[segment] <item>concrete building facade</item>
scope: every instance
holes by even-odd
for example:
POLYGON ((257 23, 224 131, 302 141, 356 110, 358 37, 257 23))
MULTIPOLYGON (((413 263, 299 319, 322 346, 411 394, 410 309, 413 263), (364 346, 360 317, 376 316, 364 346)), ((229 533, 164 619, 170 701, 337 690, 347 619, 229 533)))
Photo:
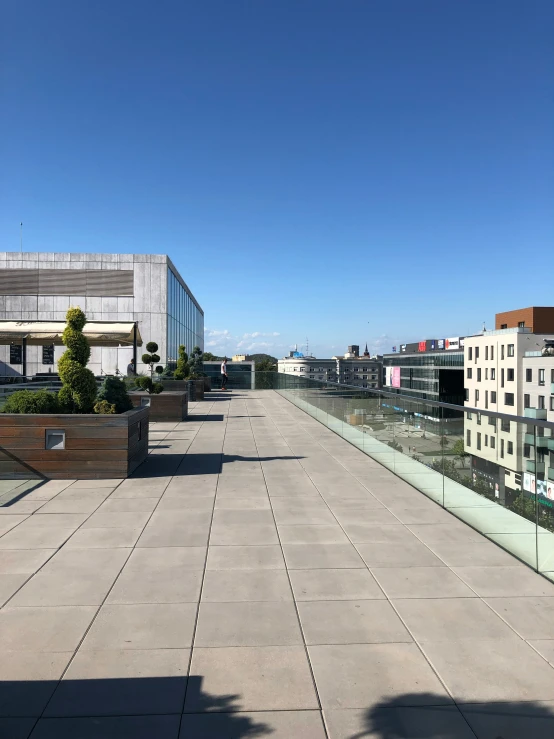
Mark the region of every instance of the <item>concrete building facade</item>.
MULTIPOLYGON (((160 365, 176 362, 179 344, 184 344, 189 351, 196 345, 204 349, 204 313, 196 299, 167 255, 78 253, 2 252, 0 256, 0 320, 39 321, 63 321, 69 307, 81 307, 89 321, 129 321, 137 323, 143 342, 154 341, 159 345, 160 365)), ((118 371, 124 374, 132 356, 133 348, 126 347, 92 347, 89 367, 96 374, 112 374, 118 371)), ((28 346, 27 351, 27 375, 55 371, 57 361, 65 349, 61 346, 52 347, 52 361, 40 346, 28 346)), ((10 346, 0 346, 0 375, 21 374, 21 365, 11 362, 10 346)), ((147 370, 140 360, 145 350, 138 348, 137 371, 147 370)))

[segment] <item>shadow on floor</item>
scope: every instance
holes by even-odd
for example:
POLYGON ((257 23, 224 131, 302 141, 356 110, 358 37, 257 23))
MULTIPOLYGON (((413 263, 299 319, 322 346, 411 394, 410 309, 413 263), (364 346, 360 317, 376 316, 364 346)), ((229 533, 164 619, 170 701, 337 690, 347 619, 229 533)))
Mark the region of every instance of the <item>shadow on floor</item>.
POLYGON ((188 739, 194 737, 210 737, 221 739, 239 739, 269 735, 274 731, 270 726, 241 712, 240 695, 213 695, 202 690, 202 676, 178 677, 99 679, 65 679, 61 681, 0 681, 0 734, 3 739, 27 739, 32 733, 32 739, 132 739, 188 739))
POLYGON ((273 456, 257 457, 212 453, 199 454, 191 453, 161 453, 157 454, 154 452, 167 447, 159 446, 154 448, 153 453, 131 474, 130 479, 166 476, 176 476, 221 474, 224 467, 242 462, 264 462, 284 460, 299 460, 305 458, 301 456, 273 456))
POLYGON ((383 701, 368 709, 363 720, 363 728, 356 733, 348 734, 348 739, 363 739, 368 736, 374 739, 474 739, 476 735, 480 739, 551 739, 554 735, 554 706, 550 709, 546 704, 529 701, 488 702, 456 705, 443 696, 426 693, 417 693, 402 695, 383 701))

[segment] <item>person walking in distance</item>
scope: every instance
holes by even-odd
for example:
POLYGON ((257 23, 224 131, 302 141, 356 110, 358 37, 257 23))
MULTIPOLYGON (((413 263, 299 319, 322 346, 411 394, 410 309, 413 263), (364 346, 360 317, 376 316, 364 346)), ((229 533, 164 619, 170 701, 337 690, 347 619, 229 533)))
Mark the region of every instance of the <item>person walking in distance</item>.
POLYGON ((227 368, 227 360, 226 356, 221 364, 221 366, 222 390, 227 390, 227 383, 228 379, 227 368))

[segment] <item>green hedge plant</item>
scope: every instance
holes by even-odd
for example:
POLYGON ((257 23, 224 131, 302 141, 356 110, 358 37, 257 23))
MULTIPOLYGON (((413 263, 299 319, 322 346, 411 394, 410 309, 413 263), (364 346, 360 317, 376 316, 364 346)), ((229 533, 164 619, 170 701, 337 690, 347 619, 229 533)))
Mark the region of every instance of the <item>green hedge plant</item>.
POLYGON ((21 390, 15 392, 9 396, 4 406, 3 413, 26 414, 52 414, 61 412, 60 404, 56 393, 43 390, 31 391, 33 390, 21 390))
POLYGON ((67 325, 62 335, 62 340, 67 349, 58 362, 58 373, 63 384, 58 394, 59 401, 64 408, 71 412, 78 413, 91 413, 96 399, 97 387, 95 376, 86 366, 90 357, 90 346, 82 331, 87 320, 83 311, 79 308, 70 308, 66 315, 67 325))
MULTIPOLYGON (((115 407, 115 413, 122 413, 131 410, 133 406, 131 399, 128 394, 126 384, 123 380, 116 377, 106 377, 103 382, 97 394, 97 402, 105 401, 115 407)), ((104 413, 107 411, 100 411, 104 413)))

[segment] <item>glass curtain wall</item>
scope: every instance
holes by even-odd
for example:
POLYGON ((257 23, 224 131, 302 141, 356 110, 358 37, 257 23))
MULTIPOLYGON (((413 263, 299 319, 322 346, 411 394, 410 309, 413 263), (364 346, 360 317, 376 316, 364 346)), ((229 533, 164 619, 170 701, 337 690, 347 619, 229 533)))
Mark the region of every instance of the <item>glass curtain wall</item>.
POLYGON ((204 314, 188 292, 183 286, 171 269, 168 269, 167 310, 167 363, 176 363, 178 356, 178 349, 181 344, 185 345, 187 352, 191 352, 194 347, 199 346, 203 351, 204 347, 204 314))

